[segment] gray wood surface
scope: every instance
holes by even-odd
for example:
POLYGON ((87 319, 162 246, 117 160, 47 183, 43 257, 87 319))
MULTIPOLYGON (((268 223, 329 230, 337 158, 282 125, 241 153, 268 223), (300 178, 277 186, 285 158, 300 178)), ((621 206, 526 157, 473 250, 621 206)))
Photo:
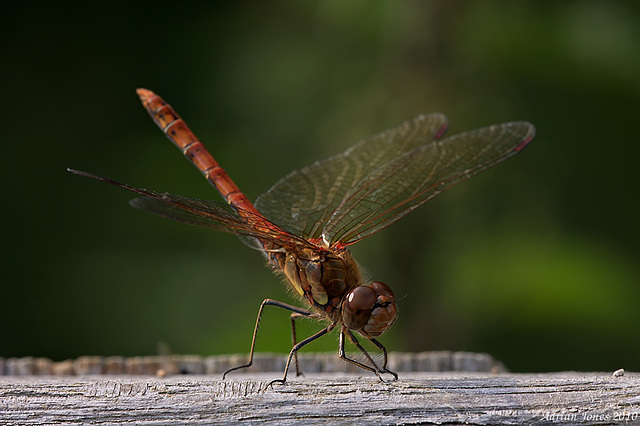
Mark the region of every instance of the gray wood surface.
POLYGON ((0 378, 0 425, 43 424, 60 425, 97 423, 104 424, 218 424, 230 422, 293 424, 386 424, 411 423, 452 424, 464 423, 477 425, 514 424, 636 424, 640 422, 640 375, 627 373, 617 378, 610 373, 497 374, 448 372, 444 373, 403 373, 397 382, 383 383, 369 375, 356 375, 345 373, 316 373, 298 378, 294 377, 285 385, 267 386, 270 380, 280 375, 272 373, 259 373, 223 381, 217 377, 198 375, 178 375, 161 378, 146 376, 7 376, 0 378))
MULTIPOLYGON (((248 361, 248 354, 204 356, 191 355, 177 355, 126 357, 116 356, 105 357, 99 356, 83 356, 78 358, 55 362, 46 358, 25 357, 19 358, 0 358, 0 376, 31 375, 72 375, 103 374, 154 375, 160 370, 168 374, 221 374, 230 368, 244 364, 248 361)), ((398 372, 435 371, 498 372, 507 371, 502 364, 486 353, 439 351, 413 353, 393 352, 389 353, 389 369, 398 372)), ((361 369, 340 359, 335 353, 299 353, 300 371, 312 373, 321 372, 349 372, 358 373, 361 369)), ((254 365, 249 369, 240 370, 234 374, 262 372, 283 372, 286 362, 286 356, 282 354, 256 353, 254 359, 254 365)))
POLYGON ((390 353, 389 367, 399 373, 399 381, 381 382, 372 374, 345 363, 334 354, 301 354, 301 367, 306 376, 296 377, 293 369, 286 385, 268 385, 272 380, 281 378, 285 360, 283 355, 257 354, 253 368, 232 372, 226 380, 221 380, 221 372, 245 362, 246 355, 213 356, 205 358, 197 356, 107 357, 91 356, 57 362, 42 358, 0 358, 0 425, 48 424, 55 425, 86 424, 218 424, 231 422, 293 424, 403 424, 410 423, 491 425, 496 424, 640 424, 640 374, 626 372, 522 374, 508 373, 500 362, 486 354, 459 352, 396 353, 390 353))

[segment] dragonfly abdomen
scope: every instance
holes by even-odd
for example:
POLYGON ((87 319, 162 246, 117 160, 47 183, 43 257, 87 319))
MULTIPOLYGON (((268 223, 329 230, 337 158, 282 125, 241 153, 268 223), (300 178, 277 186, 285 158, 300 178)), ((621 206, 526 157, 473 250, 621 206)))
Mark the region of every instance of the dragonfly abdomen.
POLYGON ((140 88, 137 92, 144 106, 155 123, 160 127, 167 137, 202 173, 205 177, 220 193, 229 204, 252 213, 259 213, 253 205, 237 186, 225 171, 208 151, 173 108, 159 96, 151 91, 140 88))

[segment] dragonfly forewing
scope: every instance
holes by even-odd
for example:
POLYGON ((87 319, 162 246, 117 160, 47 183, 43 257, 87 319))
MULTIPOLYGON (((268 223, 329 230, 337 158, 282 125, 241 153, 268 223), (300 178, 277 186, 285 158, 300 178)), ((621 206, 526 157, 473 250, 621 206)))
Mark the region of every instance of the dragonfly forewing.
POLYGON ((531 141, 535 133, 535 127, 527 122, 509 122, 462 133, 421 146, 399 156, 371 172, 349 191, 326 224, 323 233, 323 240, 330 245, 337 243, 344 245, 352 244, 374 233, 396 221, 445 190, 515 155, 531 141))
POLYGON ((351 190, 355 187, 373 171, 403 154, 442 137, 447 127, 446 117, 438 112, 420 116, 361 141, 342 153, 317 162, 287 175, 256 200, 255 205, 261 213, 287 230, 304 238, 321 239, 325 226, 351 190))
POLYGON ((446 127, 446 118, 440 113, 421 116, 358 143, 343 153, 315 163, 287 175, 257 199, 255 205, 266 217, 276 219, 283 228, 302 237, 324 242, 326 246, 352 244, 391 224, 446 189, 483 171, 514 155, 525 147, 535 134, 535 127, 527 122, 513 122, 494 125, 441 139, 446 127))

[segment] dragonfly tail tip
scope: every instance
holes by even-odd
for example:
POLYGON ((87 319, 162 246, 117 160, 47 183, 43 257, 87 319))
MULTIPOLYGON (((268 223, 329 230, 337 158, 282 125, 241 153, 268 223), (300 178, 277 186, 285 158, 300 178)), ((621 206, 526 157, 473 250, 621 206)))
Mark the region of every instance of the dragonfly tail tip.
POLYGON ((146 103, 151 97, 155 95, 153 92, 147 89, 143 88, 139 88, 135 90, 140 99, 143 103, 146 103))

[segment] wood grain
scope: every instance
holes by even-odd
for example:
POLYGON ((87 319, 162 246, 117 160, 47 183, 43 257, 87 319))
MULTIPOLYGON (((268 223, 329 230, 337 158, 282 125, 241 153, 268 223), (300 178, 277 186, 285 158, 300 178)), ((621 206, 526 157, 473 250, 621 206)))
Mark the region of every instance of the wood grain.
POLYGON ((611 424, 640 422, 640 375, 627 373, 617 378, 610 373, 489 374, 450 372, 446 373, 403 373, 397 382, 383 383, 371 376, 342 373, 317 373, 298 378, 293 377, 286 385, 267 386, 270 380, 279 376, 272 373, 261 373, 225 381, 210 376, 192 375, 167 376, 163 379, 145 376, 6 376, 0 379, 0 425, 39 424, 43 423, 55 425, 96 423, 111 424, 215 424, 231 422, 294 424, 304 422, 318 424, 336 423, 379 424, 413 423, 448 424, 468 423, 478 425, 501 424, 611 424))
POLYGON ((399 373, 399 381, 382 382, 373 375, 344 362, 334 354, 301 354, 301 367, 306 376, 296 377, 292 370, 286 385, 269 385, 272 380, 281 378, 285 360, 285 355, 256 354, 254 367, 231 373, 226 380, 221 380, 221 373, 230 367, 246 362, 247 355, 226 355, 203 358, 198 356, 112 357, 91 356, 58 362, 34 357, 0 359, 0 425, 48 424, 59 425, 96 423, 109 424, 217 424, 231 422, 294 424, 303 422, 317 424, 390 424, 409 423, 490 425, 495 424, 640 424, 640 374, 626 372, 521 374, 509 373, 502 364, 487 354, 452 352, 395 353, 389 356, 390 368, 399 373))
MULTIPOLYGON (((29 375, 70 375, 103 374, 154 375, 161 369, 170 374, 221 374, 229 369, 246 363, 249 358, 246 354, 203 356, 191 355, 146 356, 130 357, 112 356, 108 357, 96 356, 83 356, 78 358, 55 362, 46 358, 29 357, 0 359, 0 376, 29 375)), ((485 353, 438 351, 413 353, 393 352, 389 353, 389 369, 398 372, 435 371, 498 372, 506 371, 505 367, 496 359, 485 353)), ((333 353, 300 353, 299 358, 301 371, 310 373, 323 372, 360 372, 360 368, 346 362, 333 353)), ((256 353, 254 359, 254 365, 249 369, 240 370, 235 374, 262 372, 283 372, 286 362, 286 354, 256 353)))

